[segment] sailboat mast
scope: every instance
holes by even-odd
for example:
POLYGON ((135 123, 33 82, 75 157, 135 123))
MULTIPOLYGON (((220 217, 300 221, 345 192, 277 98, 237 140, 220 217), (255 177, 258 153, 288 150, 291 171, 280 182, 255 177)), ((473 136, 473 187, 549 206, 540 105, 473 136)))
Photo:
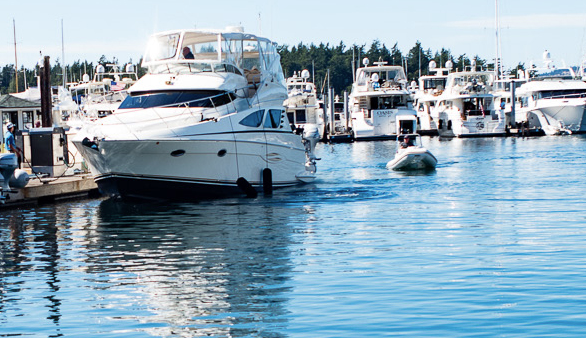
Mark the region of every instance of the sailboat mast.
POLYGON ((16 40, 15 21, 13 17, 13 25, 14 39, 14 43, 15 61, 15 93, 18 93, 18 66, 17 57, 16 40))
POLYGON ((65 64, 64 49, 64 41, 63 22, 63 18, 61 21, 62 39, 62 60, 63 66, 62 64, 63 71, 62 69, 63 75, 63 85, 64 89, 66 87, 67 79, 67 73, 65 64))
POLYGON ((502 64, 500 46, 500 37, 499 35, 500 31, 500 27, 498 15, 498 0, 495 0, 495 42, 496 46, 495 65, 495 70, 497 79, 501 79, 500 78, 502 74, 502 64))

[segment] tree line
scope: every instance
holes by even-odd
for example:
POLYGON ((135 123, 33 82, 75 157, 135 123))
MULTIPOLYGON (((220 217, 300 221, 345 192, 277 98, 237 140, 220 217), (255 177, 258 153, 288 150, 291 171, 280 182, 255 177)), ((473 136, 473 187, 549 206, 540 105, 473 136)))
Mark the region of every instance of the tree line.
MULTIPOLYGON (((320 92, 329 85, 338 93, 350 90, 353 80, 353 70, 362 66, 362 58, 367 57, 370 61, 370 65, 379 60, 386 62, 390 65, 396 65, 403 66, 409 81, 417 80, 419 76, 429 74, 428 66, 431 61, 435 61, 438 67, 443 67, 448 60, 452 62, 454 69, 461 70, 475 62, 478 67, 494 68, 494 60, 487 61, 477 55, 470 57, 465 54, 453 55, 450 50, 444 48, 435 52, 430 49, 424 49, 419 40, 406 54, 399 50, 396 43, 389 49, 385 44, 376 39, 370 46, 358 45, 346 46, 342 41, 338 45, 322 44, 317 45, 300 43, 295 46, 282 45, 278 46, 284 73, 286 77, 292 76, 294 72, 299 72, 306 68, 311 72, 320 92)), ((89 74, 91 79, 97 65, 118 64, 117 58, 109 59, 103 55, 96 63, 78 60, 66 66, 67 82, 80 82, 84 74, 89 74)), ((9 64, 2 67, 0 74, 0 94, 15 93, 15 82, 16 78, 14 64, 9 64)), ((36 86, 36 77, 39 72, 38 66, 33 69, 26 69, 22 66, 19 70, 19 92, 24 90, 25 84, 29 87, 36 86)), ((58 57, 55 62, 51 61, 51 85, 56 86, 62 84, 64 75, 63 68, 58 57)), ((145 74, 146 70, 140 66, 141 61, 134 63, 130 60, 134 65, 139 77, 145 74)), ((517 69, 524 69, 523 64, 519 64, 516 68, 510 71, 515 75, 517 69)), ((121 68, 126 64, 120 64, 121 68)))
MULTIPOLYGON (((68 65, 64 68, 59 58, 54 61, 50 59, 51 69, 51 86, 58 86, 63 84, 64 74, 66 74, 66 82, 71 83, 76 83, 82 81, 84 74, 88 74, 92 79, 96 68, 100 64, 104 66, 111 64, 118 64, 123 72, 125 64, 132 63, 139 78, 146 73, 146 70, 139 66, 141 62, 133 63, 131 59, 128 63, 119 64, 119 60, 115 58, 109 59, 104 55, 96 62, 91 62, 78 60, 68 65)), ((2 67, 0 71, 0 94, 14 93, 16 88, 16 77, 14 64, 9 64, 2 67)), ((37 86, 37 77, 40 73, 40 69, 38 65, 31 69, 21 66, 18 72, 18 92, 23 91, 27 88, 37 86)))

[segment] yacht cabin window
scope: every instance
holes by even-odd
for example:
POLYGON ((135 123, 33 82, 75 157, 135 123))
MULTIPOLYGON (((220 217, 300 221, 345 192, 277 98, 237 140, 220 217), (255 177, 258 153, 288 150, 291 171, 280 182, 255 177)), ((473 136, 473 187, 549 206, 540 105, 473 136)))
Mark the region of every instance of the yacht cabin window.
POLYGON ((270 109, 266 115, 264 126, 266 128, 279 128, 281 125, 281 118, 283 111, 281 110, 274 109, 270 109))
POLYGON ((440 78, 436 79, 425 79, 424 82, 424 88, 422 89, 436 89, 443 90, 445 86, 446 80, 445 78, 440 78))
POLYGON ((373 110, 390 109, 395 109, 398 107, 406 105, 406 100, 405 96, 401 95, 391 95, 393 96, 379 97, 372 97, 370 101, 371 107, 369 108, 373 110))
POLYGON ((191 91, 162 91, 134 93, 127 96, 118 109, 150 108, 159 107, 165 108, 180 107, 191 107, 208 108, 221 106, 231 102, 235 97, 233 93, 228 93, 217 90, 195 90, 191 91))
POLYGON ((261 125, 263 120, 264 110, 259 110, 250 114, 244 118, 239 122, 240 124, 245 126, 257 128, 261 125))
POLYGON ((539 92, 538 97, 540 99, 563 98, 581 98, 586 97, 586 90, 582 89, 568 89, 566 90, 559 90, 543 91, 539 92))

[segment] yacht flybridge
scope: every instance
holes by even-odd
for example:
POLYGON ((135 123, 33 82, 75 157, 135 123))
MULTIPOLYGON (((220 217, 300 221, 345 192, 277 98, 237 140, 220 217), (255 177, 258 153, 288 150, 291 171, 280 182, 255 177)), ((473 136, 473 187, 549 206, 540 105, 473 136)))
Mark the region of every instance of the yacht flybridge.
POLYGON ((352 129, 355 140, 382 139, 393 139, 401 132, 397 130, 395 118, 399 114, 416 115, 407 86, 407 80, 403 68, 399 66, 388 66, 385 61, 374 62, 374 66, 368 67, 369 60, 364 57, 363 62, 364 66, 357 69, 349 100, 352 122, 352 129))
POLYGON ((254 197, 261 188, 268 193, 274 188, 289 186, 314 180, 316 168, 313 147, 317 140, 306 140, 292 131, 283 106, 287 93, 279 55, 273 43, 267 39, 243 33, 240 26, 223 31, 209 30, 175 30, 152 35, 143 60, 143 66, 148 68, 148 73, 128 89, 128 96, 113 114, 87 123, 75 142, 86 160, 102 192, 129 197, 201 199, 244 194, 254 197))
POLYGON ((284 102, 289 121, 297 128, 301 130, 314 129, 319 133, 319 139, 324 139, 325 128, 324 113, 322 108, 320 107, 315 86, 312 82, 309 81, 310 74, 308 70, 303 70, 298 77, 297 72, 291 77, 287 79, 287 85, 288 97, 284 102))

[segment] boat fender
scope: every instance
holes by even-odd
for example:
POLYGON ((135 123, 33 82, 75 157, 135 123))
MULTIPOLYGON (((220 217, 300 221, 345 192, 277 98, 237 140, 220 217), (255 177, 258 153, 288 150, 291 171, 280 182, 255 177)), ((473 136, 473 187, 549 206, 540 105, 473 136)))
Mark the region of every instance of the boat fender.
POLYGON ((12 188, 17 189, 21 189, 25 187, 29 182, 30 178, 27 172, 23 170, 17 168, 11 178, 10 176, 9 182, 9 186, 12 188))
POLYGON ((262 170, 263 186, 263 190, 265 195, 272 195, 273 189, 272 177, 272 173, 271 169, 267 168, 266 168, 262 170))
POLYGON ((239 188, 245 193, 247 197, 252 198, 256 198, 258 194, 256 190, 245 178, 241 177, 239 178, 238 178, 236 182, 239 188))

